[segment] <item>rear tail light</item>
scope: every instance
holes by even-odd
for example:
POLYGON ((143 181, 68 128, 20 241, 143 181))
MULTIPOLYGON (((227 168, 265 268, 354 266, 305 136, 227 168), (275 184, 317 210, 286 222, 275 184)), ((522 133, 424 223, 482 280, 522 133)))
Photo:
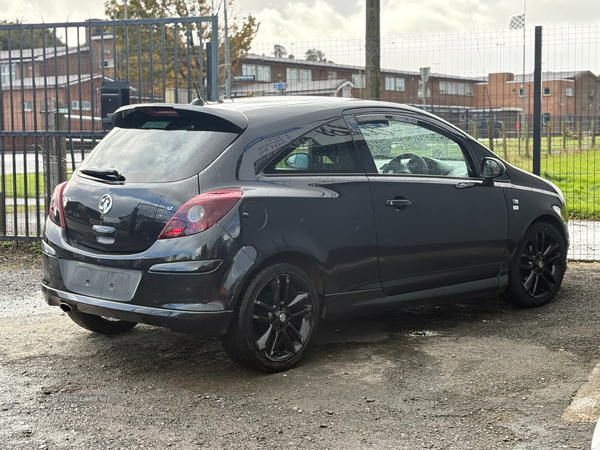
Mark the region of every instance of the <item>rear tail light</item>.
POLYGON ((191 235, 201 232, 209 228, 222 218, 238 203, 242 196, 242 190, 238 188, 229 188, 210 191, 197 196, 185 203, 170 220, 160 234, 158 239, 166 239, 191 235))
POLYGON ((49 217, 51 221, 62 228, 66 228, 66 222, 64 214, 63 202, 62 198, 64 189, 66 186, 67 182, 59 183, 55 188, 50 201, 49 212, 49 217))

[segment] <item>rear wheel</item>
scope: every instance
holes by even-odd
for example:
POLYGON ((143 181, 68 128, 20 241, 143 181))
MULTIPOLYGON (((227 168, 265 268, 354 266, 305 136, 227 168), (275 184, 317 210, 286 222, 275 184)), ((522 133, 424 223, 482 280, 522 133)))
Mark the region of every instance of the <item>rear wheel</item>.
POLYGON ((536 223, 529 228, 525 234, 523 239, 516 252, 510 269, 508 286, 503 296, 510 302, 527 307, 536 307, 547 303, 554 297, 561 284, 566 267, 566 252, 564 240, 558 230, 553 226, 547 223, 536 223))
POLYGON ((290 264, 276 264, 263 270, 252 279, 243 294, 232 325, 228 333, 222 340, 223 346, 231 358, 240 364, 258 371, 273 372, 288 370, 300 361, 312 342, 317 330, 319 314, 317 294, 312 281, 305 272, 290 264))
POLYGON ((97 333, 106 334, 116 334, 128 331, 134 327, 136 323, 98 316, 85 313, 76 310, 72 310, 66 314, 78 325, 86 329, 97 333))

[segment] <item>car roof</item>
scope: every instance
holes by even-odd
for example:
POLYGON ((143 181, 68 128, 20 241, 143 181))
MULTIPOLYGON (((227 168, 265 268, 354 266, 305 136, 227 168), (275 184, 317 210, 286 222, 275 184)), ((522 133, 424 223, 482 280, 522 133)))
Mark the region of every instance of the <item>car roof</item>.
POLYGON ((254 116, 262 116, 291 117, 305 113, 316 112, 335 112, 340 114, 345 110, 357 108, 392 108, 399 110, 425 112, 419 109, 400 104, 374 100, 366 100, 353 98, 306 96, 270 96, 266 97, 253 97, 233 100, 216 103, 208 103, 203 107, 213 110, 221 110, 238 111, 250 118, 254 116))
POLYGON ((375 100, 367 100, 352 98, 311 96, 263 96, 213 102, 209 102, 201 104, 137 104, 121 107, 116 113, 112 123, 117 124, 122 113, 132 109, 143 108, 156 108, 161 109, 170 108, 217 116, 230 122, 243 130, 253 118, 271 121, 285 120, 306 114, 341 115, 344 111, 349 110, 366 108, 379 109, 391 109, 415 113, 427 116, 432 116, 431 114, 418 108, 401 104, 375 100))

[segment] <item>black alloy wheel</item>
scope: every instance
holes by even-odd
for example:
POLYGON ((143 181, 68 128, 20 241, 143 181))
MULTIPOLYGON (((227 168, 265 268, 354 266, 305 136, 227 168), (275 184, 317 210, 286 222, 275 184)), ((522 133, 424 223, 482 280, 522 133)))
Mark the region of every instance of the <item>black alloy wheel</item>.
POLYGON ((561 235, 551 224, 539 223, 530 227, 516 253, 509 276, 509 286, 506 293, 509 300, 526 307, 541 306, 552 299, 560 287, 566 267, 565 245, 561 235))
POLYGON ((310 345, 316 332, 319 317, 317 296, 311 280, 303 271, 289 264, 276 264, 260 272, 251 282, 245 292, 232 328, 222 341, 226 350, 233 359, 253 369, 268 372, 276 372, 289 369, 299 362, 310 345))

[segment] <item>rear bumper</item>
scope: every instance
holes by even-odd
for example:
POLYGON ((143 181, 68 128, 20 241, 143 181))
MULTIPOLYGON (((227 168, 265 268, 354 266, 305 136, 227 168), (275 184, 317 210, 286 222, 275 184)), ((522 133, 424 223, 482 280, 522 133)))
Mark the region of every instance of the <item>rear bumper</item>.
POLYGON ((157 308, 95 298, 51 288, 46 283, 42 283, 42 292, 47 303, 52 306, 66 305, 70 308, 84 313, 114 318, 127 321, 170 328, 174 331, 205 336, 220 336, 226 333, 233 317, 233 310, 216 310, 214 303, 182 304, 174 304, 167 308, 157 308))

